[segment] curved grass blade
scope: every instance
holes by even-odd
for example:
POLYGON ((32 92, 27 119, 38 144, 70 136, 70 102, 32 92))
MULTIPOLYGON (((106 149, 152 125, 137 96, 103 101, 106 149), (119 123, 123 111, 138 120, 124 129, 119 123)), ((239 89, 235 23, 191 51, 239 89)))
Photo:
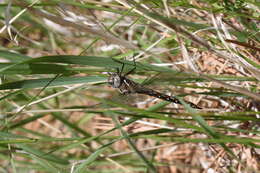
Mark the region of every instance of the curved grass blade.
POLYGON ((43 64, 39 64, 33 63, 35 64, 30 63, 26 64, 5 63, 0 63, 0 69, 7 69, 5 70, 0 72, 0 74, 12 75, 13 74, 15 75, 20 74, 24 75, 33 74, 68 74, 73 73, 73 68, 69 67, 68 65, 54 64, 47 63, 43 64), (16 68, 13 68, 14 67, 16 68))
MULTIPOLYGON (((14 82, 7 83, 0 85, 0 90, 13 89, 21 89, 40 88, 46 86, 52 78, 41 78, 43 79, 38 79, 26 80, 14 82)), ((105 77, 95 76, 88 76, 84 77, 60 77, 51 82, 48 86, 58 86, 75 84, 86 83, 98 83, 106 81, 106 79, 105 77)))
POLYGON ((23 144, 19 144, 17 145, 25 151, 33 155, 46 160, 56 163, 66 165, 70 163, 67 160, 63 159, 62 159, 59 157, 51 154, 47 154, 43 152, 40 150, 35 149, 30 146, 23 144))
POLYGON ((127 141, 129 145, 140 158, 147 166, 150 169, 148 170, 155 173, 157 172, 155 167, 144 155, 141 151, 140 152, 136 146, 135 146, 130 137, 122 128, 122 126, 116 118, 115 115, 112 114, 112 118, 114 122, 119 128, 120 131, 122 135, 127 141))
POLYGON ((25 55, 12 52, 8 51, 0 50, 0 57, 5 59, 6 60, 10 61, 11 62, 20 62, 30 59, 30 57, 25 55))

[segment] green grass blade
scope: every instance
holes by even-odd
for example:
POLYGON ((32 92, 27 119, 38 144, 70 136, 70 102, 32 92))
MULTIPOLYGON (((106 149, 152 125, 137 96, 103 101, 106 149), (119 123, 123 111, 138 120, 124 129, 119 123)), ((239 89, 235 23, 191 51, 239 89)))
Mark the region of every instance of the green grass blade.
MULTIPOLYGON (((0 85, 0 90, 13 89, 24 89, 39 88, 44 87, 54 78, 45 78, 41 79, 38 79, 26 80, 14 82, 7 83, 0 85)), ((50 88, 52 86, 58 86, 67 85, 84 83, 89 84, 98 83, 106 81, 106 78, 98 76, 88 76, 84 77, 60 77, 56 79, 49 84, 50 88)))

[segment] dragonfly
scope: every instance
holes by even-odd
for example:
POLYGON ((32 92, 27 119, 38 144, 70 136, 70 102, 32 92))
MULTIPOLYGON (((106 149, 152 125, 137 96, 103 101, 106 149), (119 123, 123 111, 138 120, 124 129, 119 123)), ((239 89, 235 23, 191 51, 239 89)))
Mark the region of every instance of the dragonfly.
MULTIPOLYGON (((117 72, 109 72, 108 83, 111 87, 119 89, 120 93, 124 94, 124 95, 128 94, 132 94, 134 93, 147 95, 163 100, 177 104, 182 104, 176 97, 168 95, 165 94, 146 87, 140 84, 135 82, 127 77, 128 75, 132 73, 136 70, 136 66, 128 72, 126 74, 122 74, 124 67, 124 62, 120 71, 118 67, 117 70, 117 72)), ((191 107, 197 109, 202 109, 202 108, 191 102, 187 101, 184 101, 191 107)))

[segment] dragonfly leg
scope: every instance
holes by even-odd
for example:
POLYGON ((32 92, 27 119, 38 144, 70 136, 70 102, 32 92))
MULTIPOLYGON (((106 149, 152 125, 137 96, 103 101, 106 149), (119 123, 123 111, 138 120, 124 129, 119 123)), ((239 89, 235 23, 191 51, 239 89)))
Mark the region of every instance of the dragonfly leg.
POLYGON ((118 67, 116 68, 117 72, 118 75, 121 76, 122 76, 122 73, 124 69, 125 63, 124 63, 119 60, 112 58, 112 60, 118 63, 122 64, 121 69, 120 71, 118 67))
POLYGON ((120 71, 118 67, 116 69, 118 75, 120 72, 120 71))
POLYGON ((122 66, 120 71, 118 71, 119 76, 123 76, 121 75, 124 69, 125 64, 123 63, 122 62, 122 66))
POLYGON ((135 58, 133 58, 134 66, 134 68, 132 69, 124 75, 124 77, 132 73, 136 70, 136 63, 135 58))
POLYGON ((118 69, 117 72, 120 76, 124 76, 124 77, 132 73, 136 70, 136 62, 134 58, 133 60, 134 64, 134 68, 130 70, 130 71, 123 75, 122 74, 123 71, 125 66, 125 63, 120 61, 121 60, 113 59, 115 61, 121 64, 122 64, 122 66, 120 72, 118 69))

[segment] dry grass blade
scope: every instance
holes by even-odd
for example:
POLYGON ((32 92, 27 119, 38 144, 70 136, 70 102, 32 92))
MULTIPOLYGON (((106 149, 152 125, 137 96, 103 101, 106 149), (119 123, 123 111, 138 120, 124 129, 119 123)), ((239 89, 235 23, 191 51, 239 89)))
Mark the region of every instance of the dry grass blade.
POLYGON ((194 34, 189 32, 182 27, 176 25, 160 15, 151 10, 152 12, 149 11, 134 1, 126 0, 127 4, 123 1, 121 0, 117 0, 121 3, 129 8, 132 7, 128 4, 133 4, 135 7, 136 12, 144 16, 149 20, 158 24, 166 28, 171 31, 176 32, 182 35, 191 40, 198 45, 206 48, 220 57, 230 60, 239 64, 250 71, 254 76, 260 80, 259 75, 260 77, 260 71, 252 66, 242 59, 237 59, 237 57, 230 54, 225 53, 218 50, 211 45, 205 40, 203 38, 199 37, 194 34))
POLYGON ((218 83, 220 85, 225 88, 241 93, 243 93, 243 94, 248 96, 258 101, 260 101, 260 94, 251 92, 243 88, 237 86, 231 85, 221 81, 207 76, 202 74, 198 74, 198 76, 207 80, 218 83))
POLYGON ((124 47, 130 49, 137 49, 137 47, 131 43, 122 39, 123 38, 118 38, 104 30, 100 28, 101 29, 94 29, 85 25, 81 24, 77 24, 61 18, 61 17, 50 14, 37 9, 32 8, 27 5, 17 1, 16 3, 25 8, 34 15, 37 16, 48 19, 49 20, 60 25, 69 27, 79 30, 77 31, 86 32, 92 34, 95 36, 100 37, 104 40, 110 43, 113 43, 124 47))
POLYGON ((150 1, 130 0, 36 0, 30 1, 6 0, 0 6, 5 13, 0 14, 2 24, 1 28, 0 72, 1 76, 0 95, 1 104, 0 139, 1 146, 0 159, 1 169, 5 172, 112 172, 135 172, 200 173, 256 172, 260 170, 259 157, 259 137, 260 133, 259 114, 260 105, 259 80, 259 6, 255 1, 246 1, 230 0, 220 1, 154 0, 150 1), (111 74, 117 74, 111 81, 111 74))

